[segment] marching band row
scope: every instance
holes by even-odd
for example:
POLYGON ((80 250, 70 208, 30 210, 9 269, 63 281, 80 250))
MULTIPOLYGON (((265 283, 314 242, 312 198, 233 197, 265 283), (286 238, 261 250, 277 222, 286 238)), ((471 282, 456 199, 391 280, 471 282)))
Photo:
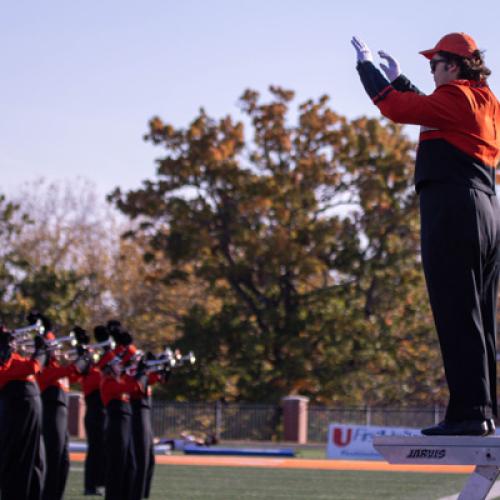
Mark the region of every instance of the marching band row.
POLYGON ((185 356, 168 348, 157 356, 137 350, 132 337, 116 319, 94 328, 95 343, 91 343, 88 333, 80 327, 74 327, 68 336, 55 338, 50 321, 45 315, 33 312, 28 317, 29 326, 11 330, 0 326, 0 490, 2 500, 59 500, 63 498, 69 470, 68 417, 67 391, 70 383, 80 382, 85 398, 86 408, 84 421, 88 444, 85 462, 84 495, 103 495, 110 500, 136 500, 149 497, 154 464, 154 452, 150 413, 151 385, 161 382, 166 383, 173 369, 186 364, 192 364, 196 361, 192 352, 185 356))

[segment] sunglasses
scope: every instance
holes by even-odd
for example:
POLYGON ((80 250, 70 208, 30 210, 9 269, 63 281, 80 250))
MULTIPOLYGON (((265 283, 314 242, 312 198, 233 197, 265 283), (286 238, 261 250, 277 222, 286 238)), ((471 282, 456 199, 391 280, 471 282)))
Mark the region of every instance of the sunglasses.
POLYGON ((431 73, 434 73, 436 70, 438 64, 442 62, 445 63, 449 62, 448 61, 444 59, 440 58, 442 59, 436 59, 430 60, 430 63, 431 73))

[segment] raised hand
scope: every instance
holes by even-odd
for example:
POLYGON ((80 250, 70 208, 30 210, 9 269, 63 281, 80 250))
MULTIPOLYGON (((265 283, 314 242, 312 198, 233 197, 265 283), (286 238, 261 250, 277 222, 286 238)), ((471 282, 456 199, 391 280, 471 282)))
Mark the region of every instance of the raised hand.
POLYGON ((393 81, 400 76, 401 72, 400 66, 397 60, 384 51, 380 50, 378 54, 381 58, 385 60, 387 64, 380 63, 380 67, 387 77, 389 81, 393 81))
POLYGON ((364 62, 368 61, 372 62, 373 58, 372 53, 368 46, 361 40, 354 35, 351 40, 351 43, 356 51, 357 57, 358 62, 364 62))

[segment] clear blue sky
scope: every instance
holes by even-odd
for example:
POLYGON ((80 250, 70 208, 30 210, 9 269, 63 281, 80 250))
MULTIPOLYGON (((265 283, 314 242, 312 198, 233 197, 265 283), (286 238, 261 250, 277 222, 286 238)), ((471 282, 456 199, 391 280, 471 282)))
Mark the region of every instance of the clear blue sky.
POLYGON ((214 117, 231 114, 238 117, 237 99, 246 87, 265 93, 271 83, 297 91, 297 103, 328 93, 334 110, 352 118, 363 114, 379 116, 362 90, 355 69, 355 56, 349 41, 353 34, 359 35, 375 50, 382 48, 399 58, 405 73, 423 90, 429 92, 433 87, 427 61, 417 52, 433 46, 443 34, 454 31, 468 31, 486 51, 486 62, 494 72, 489 85, 500 96, 499 1, 463 2, 448 0, 431 2, 302 0, 255 0, 251 2, 222 0, 93 0, 79 1, 57 0, 16 0, 0 4, 0 44, 3 48, 0 84, 0 166, 2 174, 1 192, 12 190, 22 183, 42 176, 49 180, 83 177, 92 180, 103 194, 118 185, 126 189, 139 187, 141 180, 154 176, 154 159, 161 154, 161 150, 142 140, 150 116, 157 115, 176 126, 186 126, 202 106, 214 117))

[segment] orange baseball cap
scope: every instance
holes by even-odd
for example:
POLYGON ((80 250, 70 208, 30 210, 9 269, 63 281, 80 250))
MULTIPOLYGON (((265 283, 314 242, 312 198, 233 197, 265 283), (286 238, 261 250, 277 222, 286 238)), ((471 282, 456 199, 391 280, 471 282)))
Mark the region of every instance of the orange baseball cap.
POLYGON ((451 33, 444 36, 440 39, 434 48, 418 52, 423 55, 428 59, 431 59, 435 53, 442 51, 449 52, 464 57, 472 57, 475 51, 479 50, 473 38, 465 33, 461 32, 454 33, 451 33))

